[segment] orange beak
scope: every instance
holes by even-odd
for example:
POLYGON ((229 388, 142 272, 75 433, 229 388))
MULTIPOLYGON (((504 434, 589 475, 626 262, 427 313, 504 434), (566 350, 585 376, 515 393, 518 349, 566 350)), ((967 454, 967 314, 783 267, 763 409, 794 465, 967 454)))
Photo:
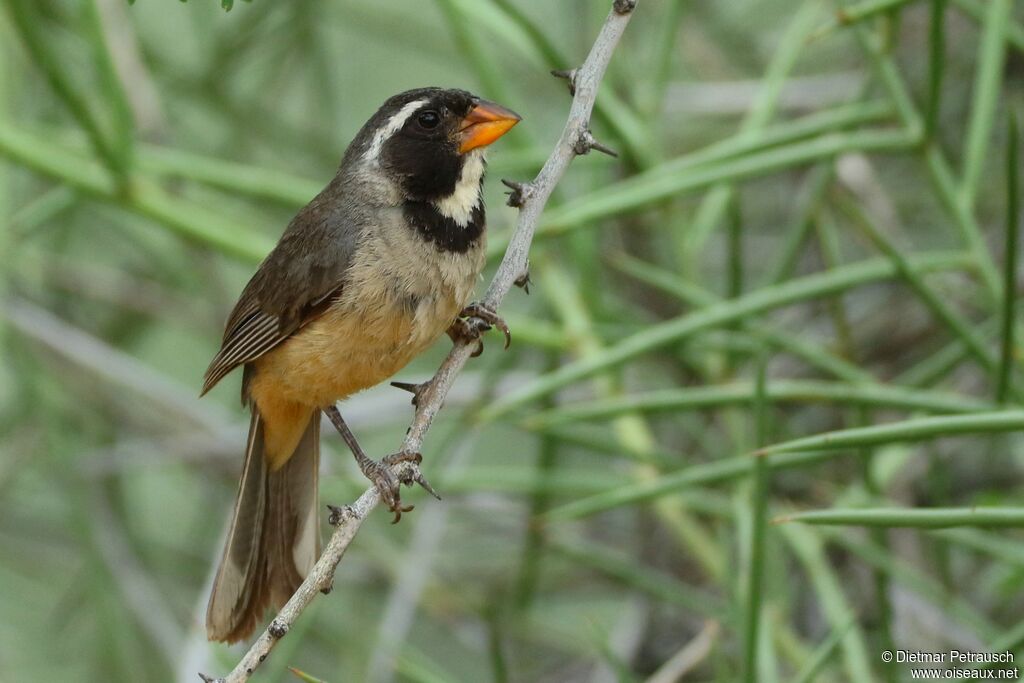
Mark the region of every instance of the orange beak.
POLYGON ((520 121, 521 117, 514 112, 500 105, 480 99, 477 104, 461 122, 459 136, 459 153, 463 154, 475 149, 489 145, 502 136, 520 121))

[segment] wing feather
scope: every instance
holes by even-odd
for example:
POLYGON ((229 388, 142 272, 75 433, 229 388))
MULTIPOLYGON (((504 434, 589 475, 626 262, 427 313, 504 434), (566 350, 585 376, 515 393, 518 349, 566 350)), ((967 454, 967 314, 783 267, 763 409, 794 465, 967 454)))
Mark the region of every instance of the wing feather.
POLYGON ((326 188, 295 216, 272 252, 266 258, 245 288, 228 319, 221 347, 205 372, 203 395, 235 368, 252 362, 284 341, 301 328, 321 315, 337 297, 341 290, 361 233, 368 224, 365 212, 357 211, 359 203, 346 199, 346 190, 339 174, 326 188))
POLYGON ((229 330, 225 337, 222 347, 209 365, 204 378, 203 394, 210 390, 223 377, 240 364, 254 360, 288 337, 281 334, 278 317, 258 310, 233 330, 229 330))

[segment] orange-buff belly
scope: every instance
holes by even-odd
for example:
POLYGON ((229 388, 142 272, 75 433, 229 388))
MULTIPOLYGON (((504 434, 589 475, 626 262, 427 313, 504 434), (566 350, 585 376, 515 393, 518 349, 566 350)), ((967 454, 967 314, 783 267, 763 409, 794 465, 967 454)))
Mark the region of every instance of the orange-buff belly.
POLYGON ((292 454, 313 412, 381 382, 396 373, 440 336, 452 322, 461 308, 459 303, 445 297, 446 301, 421 300, 414 305, 390 301, 374 308, 356 308, 342 300, 279 346, 257 360, 249 391, 263 419, 266 457, 271 470, 281 467, 292 454))

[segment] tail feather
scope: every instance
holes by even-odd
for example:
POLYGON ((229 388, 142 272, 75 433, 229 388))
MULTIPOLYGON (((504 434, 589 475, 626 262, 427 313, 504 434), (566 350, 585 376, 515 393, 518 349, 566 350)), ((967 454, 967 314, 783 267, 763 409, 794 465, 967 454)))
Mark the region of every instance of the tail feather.
POLYGON ((269 470, 263 451, 263 427, 261 415, 253 404, 245 461, 229 532, 207 609, 207 635, 210 640, 233 642, 248 638, 270 604, 280 609, 311 569, 320 552, 318 488, 320 411, 314 412, 292 456, 276 471, 269 470))

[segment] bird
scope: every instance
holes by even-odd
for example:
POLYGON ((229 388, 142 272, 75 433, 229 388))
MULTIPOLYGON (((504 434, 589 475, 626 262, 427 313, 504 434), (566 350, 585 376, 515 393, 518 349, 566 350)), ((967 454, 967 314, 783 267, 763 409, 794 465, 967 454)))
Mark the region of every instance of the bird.
MULTIPOLYGON (((485 262, 486 223, 483 196, 487 148, 522 119, 514 111, 460 89, 432 87, 405 91, 386 100, 351 141, 333 178, 290 222, 279 240, 246 285, 227 320, 221 346, 205 373, 202 396, 234 369, 242 366, 241 397, 251 416, 243 466, 226 542, 208 602, 206 625, 208 639, 230 643, 248 638, 270 606, 280 609, 305 578, 320 554, 318 479, 321 414, 326 414, 350 447, 362 472, 371 480, 397 520, 412 507, 404 506, 389 466, 403 460, 419 460, 419 453, 399 453, 374 461, 364 453, 338 411, 337 402, 388 379, 447 332, 456 341, 480 340, 482 332, 498 326, 509 340, 508 326, 488 306, 469 302, 485 262)), ((434 493, 420 474, 417 481, 434 493)))

